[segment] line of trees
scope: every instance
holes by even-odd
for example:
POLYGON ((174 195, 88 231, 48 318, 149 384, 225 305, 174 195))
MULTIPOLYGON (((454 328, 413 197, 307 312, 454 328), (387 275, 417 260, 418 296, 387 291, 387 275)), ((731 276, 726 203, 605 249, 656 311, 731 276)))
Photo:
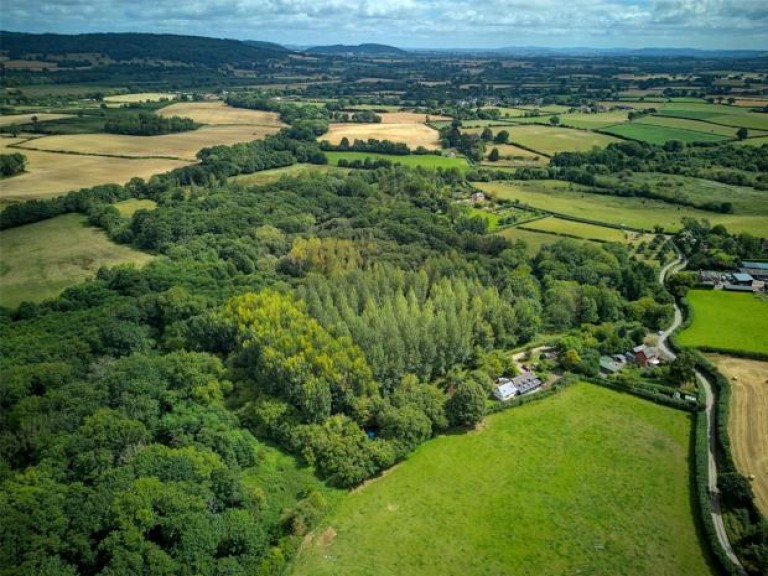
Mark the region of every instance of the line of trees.
POLYGON ((168 118, 151 113, 141 112, 136 114, 122 114, 111 117, 104 123, 104 131, 108 133, 141 136, 151 136, 174 133, 193 130, 199 127, 192 119, 176 116, 168 118))

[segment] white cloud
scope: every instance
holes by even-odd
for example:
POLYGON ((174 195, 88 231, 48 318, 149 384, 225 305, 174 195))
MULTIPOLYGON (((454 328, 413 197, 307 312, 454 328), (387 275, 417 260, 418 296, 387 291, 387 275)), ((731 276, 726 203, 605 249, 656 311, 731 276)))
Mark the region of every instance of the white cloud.
POLYGON ((129 3, 116 0, 54 0, 45 2, 30 0, 5 10, 3 27, 9 30, 42 32, 135 31, 168 32, 308 44, 374 41, 406 46, 493 46, 531 44, 545 45, 557 40, 558 45, 686 46, 707 48, 768 47, 768 4, 763 0, 539 0, 534 3, 524 0, 491 0, 474 5, 458 0, 189 0, 183 2, 164 0, 134 0, 129 3))

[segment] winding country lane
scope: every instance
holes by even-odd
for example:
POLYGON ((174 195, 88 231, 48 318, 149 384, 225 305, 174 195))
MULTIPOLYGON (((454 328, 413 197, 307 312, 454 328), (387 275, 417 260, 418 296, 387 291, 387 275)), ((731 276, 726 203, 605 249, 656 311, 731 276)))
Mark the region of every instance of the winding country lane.
MULTIPOLYGON (((740 570, 744 574, 743 568, 730 543, 724 524, 721 511, 719 492, 717 486, 716 442, 714 420, 714 396, 710 382, 697 370, 695 376, 705 392, 708 442, 708 486, 711 497, 712 518, 720 544, 729 558, 740 570)), ((682 324, 682 312, 675 302, 673 323, 660 335, 658 346, 666 354, 673 359, 677 356, 667 344, 667 338, 682 324)), ((677 255, 676 259, 663 267, 659 273, 659 282, 663 285, 667 276, 672 271, 676 272, 685 267, 687 262, 676 246, 672 243, 677 255)))

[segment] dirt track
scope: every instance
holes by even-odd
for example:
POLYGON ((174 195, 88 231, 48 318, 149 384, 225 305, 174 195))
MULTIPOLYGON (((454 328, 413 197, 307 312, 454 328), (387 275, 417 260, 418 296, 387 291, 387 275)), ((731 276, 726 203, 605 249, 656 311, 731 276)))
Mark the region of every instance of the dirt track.
POLYGON ((756 503, 762 512, 768 516, 768 362, 744 359, 714 354, 709 356, 717 365, 720 370, 729 380, 732 392, 729 410, 729 431, 734 458, 739 469, 746 476, 755 475, 752 484, 756 503))

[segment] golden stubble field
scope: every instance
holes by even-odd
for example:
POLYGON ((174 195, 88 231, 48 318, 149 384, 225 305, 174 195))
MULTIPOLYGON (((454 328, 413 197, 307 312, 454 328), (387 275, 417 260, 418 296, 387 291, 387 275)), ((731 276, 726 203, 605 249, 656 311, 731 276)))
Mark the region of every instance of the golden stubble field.
POLYGON ((728 431, 735 461, 741 473, 747 476, 753 475, 752 487, 757 505, 763 513, 768 515, 768 362, 714 354, 708 356, 728 379, 732 390, 729 409, 728 431))
POLYGON ((7 147, 11 144, 23 142, 20 138, 0 138, 0 153, 7 154, 18 152, 24 154, 27 159, 27 171, 20 175, 0 181, 0 208, 8 203, 58 196, 72 190, 108 183, 124 184, 134 177, 148 178, 155 174, 163 173, 189 164, 189 161, 166 159, 136 159, 54 153, 7 147))
POLYGON ((23 143, 21 149, 93 155, 144 158, 160 158, 196 161, 196 153, 203 148, 216 145, 228 145, 260 139, 279 131, 279 126, 220 125, 222 126, 205 126, 193 131, 156 136, 134 136, 110 134, 87 134, 46 136, 23 143))
POLYGON ((359 124, 344 123, 330 125, 328 132, 319 137, 319 140, 325 140, 337 146, 345 136, 352 144, 355 139, 366 140, 370 139, 385 140, 400 143, 404 143, 413 148, 420 146, 427 148, 437 148, 439 144, 438 132, 423 124, 359 124))
POLYGON ((189 118, 199 123, 213 125, 251 125, 277 127, 285 127, 279 120, 279 115, 273 112, 230 107, 225 102, 184 102, 176 103, 158 110, 157 114, 164 117, 180 116, 189 118))

